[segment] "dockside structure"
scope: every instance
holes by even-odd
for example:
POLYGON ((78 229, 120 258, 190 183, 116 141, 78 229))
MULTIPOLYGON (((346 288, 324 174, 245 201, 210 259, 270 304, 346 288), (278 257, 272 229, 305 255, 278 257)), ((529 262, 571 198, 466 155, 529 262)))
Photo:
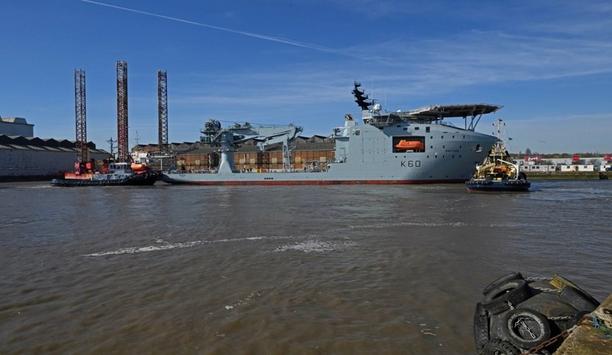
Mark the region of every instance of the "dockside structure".
MULTIPOLYGON (((315 135, 310 137, 299 136, 294 140, 291 155, 291 168, 295 170, 318 168, 324 170, 328 162, 334 160, 334 140, 325 136, 315 135)), ((168 145, 169 152, 175 157, 174 166, 176 170, 189 172, 212 171, 218 167, 220 158, 217 148, 203 142, 184 142, 182 143, 172 143, 168 145)), ((241 144, 233 154, 234 167, 238 171, 264 172, 279 171, 283 169, 283 153, 281 145, 274 145, 262 152, 253 139, 241 144)), ((157 144, 133 146, 132 153, 148 153, 153 155, 161 150, 157 144)))

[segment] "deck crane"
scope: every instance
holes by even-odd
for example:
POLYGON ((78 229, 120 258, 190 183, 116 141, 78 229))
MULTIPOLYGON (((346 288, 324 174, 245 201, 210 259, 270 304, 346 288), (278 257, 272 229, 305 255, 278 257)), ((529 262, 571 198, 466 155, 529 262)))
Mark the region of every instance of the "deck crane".
POLYGON ((247 122, 241 124, 237 123, 228 128, 222 128, 220 122, 215 120, 210 120, 205 123, 202 140, 205 142, 217 147, 221 155, 221 159, 218 170, 219 173, 232 173, 234 169, 231 154, 235 149, 237 145, 249 140, 254 140, 258 148, 262 151, 273 145, 281 144, 283 153, 283 170, 288 171, 291 167, 291 150, 290 143, 302 132, 302 128, 294 125, 270 126, 259 125, 255 126, 247 122))

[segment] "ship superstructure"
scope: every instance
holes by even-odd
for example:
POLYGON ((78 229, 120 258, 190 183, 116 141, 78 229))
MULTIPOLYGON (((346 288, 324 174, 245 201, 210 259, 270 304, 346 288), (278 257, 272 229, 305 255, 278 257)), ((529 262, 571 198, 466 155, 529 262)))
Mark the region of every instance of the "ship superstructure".
POLYGON ((496 137, 474 131, 482 115, 496 112, 501 106, 485 104, 453 105, 435 105, 414 110, 387 112, 361 90, 359 83, 355 83, 353 91, 357 103, 362 110, 363 123, 359 124, 351 115, 346 115, 343 126, 334 129, 331 137, 335 142, 335 158, 331 162, 298 170, 291 170, 289 165, 291 142, 302 129, 291 125, 280 127, 259 127, 246 124, 223 129, 216 122, 209 122, 203 131, 210 141, 216 144, 221 155, 221 162, 216 170, 206 173, 167 172, 162 176, 166 182, 180 184, 223 185, 278 185, 301 184, 397 184, 463 182, 470 178, 475 165, 481 163, 496 141, 496 137), (239 172, 234 169, 228 153, 240 142, 253 137, 260 143, 263 150, 267 144, 279 143, 283 145, 284 169, 274 172, 239 172), (458 127, 443 120, 452 117, 464 118, 464 127, 458 127))

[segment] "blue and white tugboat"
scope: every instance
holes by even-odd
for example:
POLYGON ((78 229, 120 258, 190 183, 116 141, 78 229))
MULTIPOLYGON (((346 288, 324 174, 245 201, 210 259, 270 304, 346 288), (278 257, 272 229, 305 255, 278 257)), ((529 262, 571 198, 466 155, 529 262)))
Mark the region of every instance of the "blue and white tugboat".
POLYGON ((502 192, 528 192, 531 184, 527 179, 526 174, 519 171, 519 166, 514 162, 505 147, 500 137, 502 120, 498 119, 497 124, 498 142, 494 144, 483 163, 476 167, 476 172, 470 180, 466 182, 466 186, 469 191, 502 192))
POLYGON ((87 162, 86 164, 75 163, 75 172, 65 173, 64 179, 52 179, 51 184, 55 186, 71 187, 78 186, 112 186, 135 185, 153 185, 158 179, 160 174, 151 170, 150 168, 143 164, 139 164, 120 162, 116 162, 104 165, 101 171, 93 171, 93 163, 87 162))

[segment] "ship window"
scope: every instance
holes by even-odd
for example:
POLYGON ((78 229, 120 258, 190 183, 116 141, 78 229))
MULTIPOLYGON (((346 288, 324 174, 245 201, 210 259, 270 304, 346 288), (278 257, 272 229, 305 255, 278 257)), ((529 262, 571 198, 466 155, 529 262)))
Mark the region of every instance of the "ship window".
MULTIPOLYGON (((405 127, 405 128, 402 129, 405 131, 409 130, 405 127)), ((418 129, 418 128, 419 127, 415 128, 418 129)))
POLYGON ((360 135, 360 130, 355 130, 355 133, 353 133, 357 136, 360 135))
POLYGON ((433 145, 432 146, 431 144, 430 149, 433 149, 433 145))
POLYGON ((417 126, 418 127, 413 128, 416 130, 419 130, 421 128, 417 126))
POLYGON ((392 138, 392 151, 395 153, 405 153, 424 152, 426 147, 425 146, 425 137, 421 136, 396 136, 392 138))
POLYGON ((445 145, 443 145, 442 148, 445 149, 445 145))
POLYGON ((441 139, 444 139, 444 136, 441 136, 441 139))
POLYGON ((453 140, 455 137, 456 136, 452 136, 453 140))
POLYGON ((435 137, 431 136, 430 135, 430 139, 433 139, 435 137))
POLYGON ((428 125, 426 128, 426 132, 429 133, 430 132, 430 128, 428 125))

